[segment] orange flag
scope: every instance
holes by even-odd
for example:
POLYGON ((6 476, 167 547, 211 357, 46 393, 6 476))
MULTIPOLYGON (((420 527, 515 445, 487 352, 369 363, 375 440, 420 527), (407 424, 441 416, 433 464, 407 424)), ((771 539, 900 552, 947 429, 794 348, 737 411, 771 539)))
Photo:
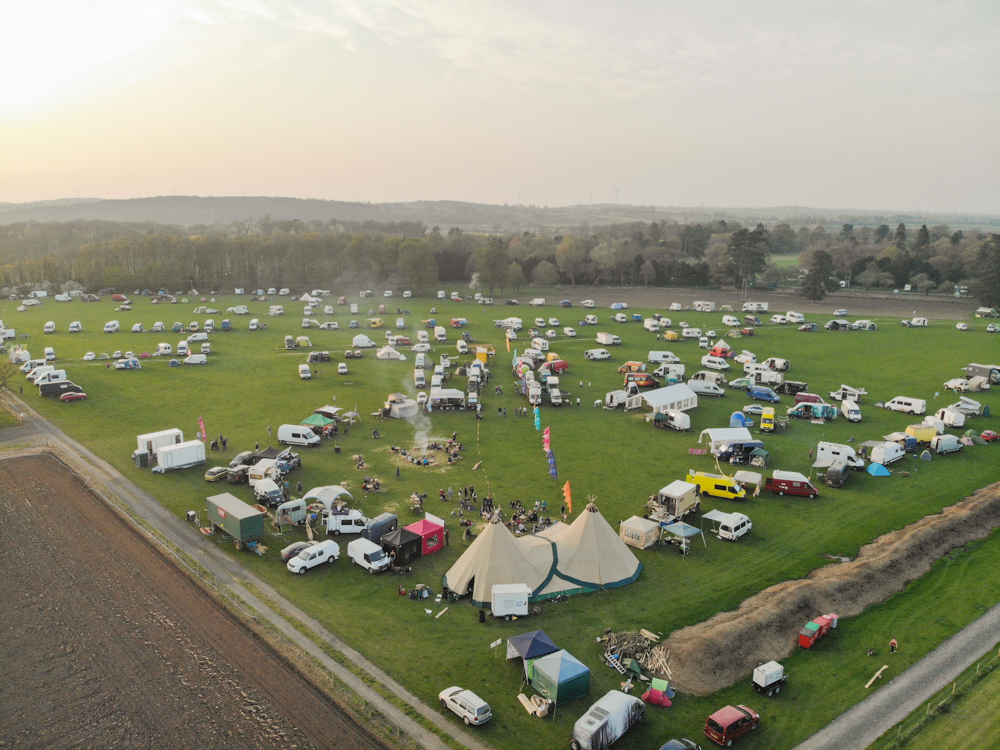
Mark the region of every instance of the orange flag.
POLYGON ((564 499, 566 499, 568 508, 570 514, 572 514, 572 504, 570 483, 568 479, 563 488, 564 499))
POLYGON ((508 353, 511 351, 510 341, 509 334, 506 338, 506 346, 508 353))

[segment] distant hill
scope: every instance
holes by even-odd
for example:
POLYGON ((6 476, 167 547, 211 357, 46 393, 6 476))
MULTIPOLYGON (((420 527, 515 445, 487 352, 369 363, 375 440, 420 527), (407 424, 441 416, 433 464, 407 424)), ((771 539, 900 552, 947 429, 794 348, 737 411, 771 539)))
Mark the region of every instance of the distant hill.
POLYGON ((437 226, 444 230, 455 227, 468 231, 501 232, 527 231, 557 233, 585 225, 595 226, 636 221, 708 222, 722 219, 749 224, 761 222, 769 226, 784 221, 796 226, 804 224, 899 224, 945 224, 954 228, 987 228, 995 231, 1000 225, 1000 216, 953 214, 926 212, 912 213, 863 211, 855 209, 827 209, 793 206, 763 208, 663 207, 606 204, 557 207, 479 204, 457 201, 419 201, 399 203, 363 203, 275 197, 226 197, 164 196, 121 200, 107 200, 95 198, 54 200, 22 204, 0 203, 0 224, 94 220, 155 223, 181 226, 220 225, 252 221, 268 216, 274 221, 423 222, 428 228, 437 226))

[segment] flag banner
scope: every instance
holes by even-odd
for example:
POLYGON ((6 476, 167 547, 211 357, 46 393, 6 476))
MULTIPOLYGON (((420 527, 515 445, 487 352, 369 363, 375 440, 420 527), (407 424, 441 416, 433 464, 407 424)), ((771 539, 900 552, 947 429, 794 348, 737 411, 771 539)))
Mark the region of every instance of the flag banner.
POLYGON ((202 440, 203 442, 207 442, 207 435, 204 424, 203 418, 199 416, 198 422, 202 440))

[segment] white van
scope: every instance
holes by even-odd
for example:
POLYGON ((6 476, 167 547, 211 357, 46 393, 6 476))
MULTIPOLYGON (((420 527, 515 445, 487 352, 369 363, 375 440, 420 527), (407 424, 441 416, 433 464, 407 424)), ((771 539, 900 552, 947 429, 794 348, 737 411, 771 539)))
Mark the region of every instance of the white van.
POLYGON ((780 314, 775 314, 771 316, 770 321, 772 324, 783 325, 788 322, 785 316, 780 314))
POLYGON ((739 319, 734 316, 730 315, 724 315, 722 318, 723 325, 732 328, 740 327, 740 323, 739 319))
POLYGON ((140 333, 144 332, 144 328, 142 323, 134 323, 131 329, 131 333, 140 333))
POLYGON ((187 337, 187 342, 192 343, 203 342, 208 340, 208 334, 204 332, 197 332, 199 333, 194 333, 187 337))
POLYGON ((724 389, 715 383, 707 380, 698 380, 690 379, 687 384, 697 395, 702 396, 724 397, 726 394, 724 389))
POLYGON ((752 529, 752 522, 746 515, 739 513, 721 513, 718 511, 710 511, 716 514, 716 519, 720 523, 717 533, 718 538, 725 540, 735 541, 747 533, 752 529))
POLYGON ((858 457, 854 449, 847 445, 821 441, 817 445, 816 456, 817 460, 825 459, 832 463, 839 460, 845 461, 851 468, 860 470, 864 468, 864 460, 858 457))
POLYGON ((585 358, 596 361, 609 359, 611 355, 609 351, 605 349, 592 349, 584 351, 585 358))
POLYGON ((680 359, 670 351, 650 351, 648 355, 648 361, 652 363, 674 364, 680 362, 680 359))
POLYGON ((44 358, 46 362, 51 362, 55 361, 56 357, 55 351, 53 347, 46 347, 44 350, 44 358))
POLYGON ((529 304, 531 306, 545 306, 546 302, 545 298, 533 298, 529 304))
POLYGON ((898 396, 885 403, 883 407, 895 411, 917 415, 926 413, 926 401, 922 399, 910 398, 911 397, 898 396))
POLYGON ((188 356, 189 352, 189 346, 187 341, 180 341, 177 346, 176 351, 177 356, 188 356))
POLYGON ((426 377, 424 371, 419 369, 414 369, 414 384, 416 388, 426 388, 426 377))
POLYGON ((790 323, 797 324, 805 323, 805 318, 804 314, 793 311, 788 311, 785 315, 786 321, 790 323))
POLYGON ((584 321, 586 325, 598 325, 598 320, 597 315, 589 314, 585 316, 584 321))
POLYGON ((424 370, 426 368, 428 359, 426 354, 421 352, 416 354, 414 360, 414 369, 424 370))
POLYGON ((27 359, 18 367, 19 371, 26 375, 30 374, 34 370, 39 367, 47 366, 47 361, 44 359, 27 359))
POLYGON ((380 546, 368 539, 360 538, 350 542, 347 549, 349 558, 351 562, 367 570, 373 575, 389 568, 390 561, 380 546))
POLYGON ((339 545, 334 540, 325 540, 305 548, 287 562, 287 568, 290 572, 302 575, 309 569, 324 563, 332 563, 339 559, 340 553, 339 545))
POLYGON ((675 381, 681 381, 685 376, 685 365, 678 363, 664 363, 653 371, 654 376, 664 378, 675 381))
POLYGON ((627 314, 623 313, 616 313, 613 317, 614 322, 622 323, 626 323, 629 319, 627 314))
POLYGON ((253 331, 261 330, 260 329, 259 319, 254 318, 249 321, 248 330, 253 331))
POLYGON ((446 341, 446 329, 442 326, 436 326, 434 329, 434 336, 436 341, 441 342, 446 341))
POLYGON ((299 425, 283 424, 278 427, 277 438, 279 443, 288 445, 311 446, 316 446, 320 444, 320 438, 308 427, 299 425))
POLYGON ((36 377, 33 384, 40 386, 44 383, 53 383, 67 381, 66 372, 64 369, 53 369, 36 377))
POLYGON ((104 333, 111 333, 118 332, 120 328, 119 322, 117 320, 113 320, 106 323, 103 329, 104 333))
POLYGON ((659 320, 652 318, 646 318, 643 322, 644 329, 650 332, 656 333, 660 333, 660 329, 659 320))
POLYGON ((604 332, 598 332, 595 338, 597 343, 605 345, 621 345, 621 339, 616 335, 604 332))
POLYGON ((330 512, 327 516, 326 522, 327 534, 337 536, 341 534, 360 534, 368 527, 369 521, 360 510, 354 509, 342 509, 344 510, 330 512))
POLYGON ((459 339, 456 343, 456 349, 459 354, 463 355, 468 353, 469 349, 467 343, 463 340, 459 339))
POLYGON ((417 339, 418 343, 429 343, 430 338, 429 333, 425 330, 417 331, 417 339))
POLYGON ((50 372, 54 372, 56 368, 50 365, 45 365, 43 364, 32 369, 27 375, 27 380, 33 383, 37 381, 37 379, 50 372))
POLYGON ((840 409, 843 416, 850 422, 859 422, 863 419, 858 405, 855 401, 848 399, 844 399, 841 403, 840 409))
POLYGON ((311 379, 312 375, 311 367, 307 364, 299 364, 298 367, 298 374, 300 378, 304 380, 311 379))
POLYGON ((930 445, 930 449, 938 454, 942 454, 961 451, 964 447, 956 436, 948 434, 938 435, 931 439, 930 445))
POLYGON ((204 329, 205 333, 213 333, 215 330, 215 324, 214 319, 207 319, 204 324, 204 329))
POLYGON ((187 357, 183 360, 183 364, 190 365, 207 364, 207 355, 198 353, 200 354, 192 354, 187 357))
POLYGON ((172 346, 168 343, 159 343, 155 352, 156 356, 168 356, 172 354, 172 346))
POLYGON ((51 334, 55 333, 56 329, 56 325, 53 321, 49 321, 44 324, 43 333, 46 334, 51 334))
POLYGON ((69 333, 82 332, 82 325, 80 321, 74 321, 70 323, 68 331, 69 333))
POLYGON ((709 355, 702 356, 701 362, 702 366, 713 370, 724 371, 731 370, 729 362, 725 358, 709 355))

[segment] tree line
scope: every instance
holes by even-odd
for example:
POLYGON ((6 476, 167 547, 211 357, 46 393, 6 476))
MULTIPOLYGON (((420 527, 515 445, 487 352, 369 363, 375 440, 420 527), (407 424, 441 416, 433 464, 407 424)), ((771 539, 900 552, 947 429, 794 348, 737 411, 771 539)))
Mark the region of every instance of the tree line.
POLYGON ((82 221, 59 223, 29 223, 0 226, 0 285, 6 294, 67 285, 91 291, 110 288, 169 290, 275 287, 305 288, 380 287, 431 291, 437 284, 474 282, 492 296, 529 285, 708 286, 772 285, 788 281, 797 284, 799 271, 775 263, 772 256, 798 254, 799 267, 806 270, 801 290, 816 299, 845 279, 868 288, 910 286, 923 292, 951 292, 958 283, 983 291, 983 268, 990 268, 990 253, 998 236, 923 226, 916 229, 844 225, 835 234, 823 226, 793 228, 787 223, 752 228, 724 220, 700 223, 632 222, 596 227, 585 225, 560 235, 522 234, 494 235, 427 227, 419 222, 277 221, 265 218, 222 226, 185 227, 147 222, 82 221))

